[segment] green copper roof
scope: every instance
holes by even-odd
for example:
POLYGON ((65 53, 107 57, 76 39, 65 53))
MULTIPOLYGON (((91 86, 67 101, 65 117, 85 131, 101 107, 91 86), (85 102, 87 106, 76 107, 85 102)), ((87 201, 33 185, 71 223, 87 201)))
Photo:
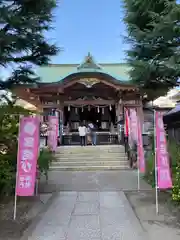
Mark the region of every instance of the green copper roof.
POLYGON ((87 54, 89 55, 85 58, 84 62, 79 65, 77 64, 52 64, 48 66, 44 67, 41 67, 37 69, 37 73, 43 83, 54 83, 62 80, 65 78, 69 75, 82 72, 95 72, 108 74, 113 77, 117 80, 125 82, 129 82, 129 77, 128 72, 130 69, 127 64, 121 63, 113 64, 98 64, 95 62, 90 54, 87 54))

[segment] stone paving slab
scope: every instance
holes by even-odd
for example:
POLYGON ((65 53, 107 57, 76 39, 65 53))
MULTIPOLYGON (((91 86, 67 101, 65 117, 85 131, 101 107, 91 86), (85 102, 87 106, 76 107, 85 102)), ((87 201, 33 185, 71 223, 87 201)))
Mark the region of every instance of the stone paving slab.
POLYGON ((92 239, 97 239, 101 237, 100 222, 99 216, 90 215, 86 216, 88 215, 84 216, 73 216, 71 220, 67 236, 67 239, 70 240, 87 239, 87 240, 92 239))
POLYGON ((99 201, 99 193, 97 192, 79 192, 77 201, 82 201, 83 202, 90 201, 94 202, 95 201, 99 201))
POLYGON ((43 216, 40 222, 38 223, 31 236, 29 236, 28 240, 111 240, 143 240, 147 239, 143 230, 130 205, 123 192, 65 192, 59 194, 43 216))
POLYGON ((99 203, 97 202, 77 202, 73 215, 99 215, 99 203))

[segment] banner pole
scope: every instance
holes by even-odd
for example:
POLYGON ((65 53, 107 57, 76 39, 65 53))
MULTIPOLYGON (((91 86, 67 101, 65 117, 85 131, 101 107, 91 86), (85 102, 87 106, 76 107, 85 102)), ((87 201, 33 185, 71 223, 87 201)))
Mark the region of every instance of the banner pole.
MULTIPOLYGON (((138 193, 140 190, 140 170, 139 165, 140 167, 139 151, 138 152, 139 146, 139 138, 138 137, 139 133, 138 130, 139 132, 139 127, 137 126, 137 130, 136 137, 137 141, 136 139, 137 143, 137 150, 136 148, 137 154, 137 160, 138 174, 138 193)), ((138 126, 139 124, 139 118, 137 108, 136 111, 136 116, 137 124, 138 126)))
POLYGON ((36 179, 36 190, 35 193, 37 197, 38 195, 38 187, 39 181, 40 180, 36 179))
POLYGON ((139 156, 137 156, 138 170, 138 193, 140 190, 140 176, 139 163, 139 156))
POLYGON ((155 171, 155 194, 156 210, 156 214, 160 213, 159 212, 158 196, 158 172, 157 161, 157 157, 156 150, 157 152, 156 136, 156 110, 154 110, 154 155, 155 171))
POLYGON ((17 206, 17 196, 15 192, 14 206, 14 213, 13 220, 16 220, 17 206))
MULTIPOLYGON (((16 220, 17 210, 17 196, 16 191, 16 187, 15 185, 15 190, 14 203, 14 209, 13 220, 15 221, 16 220)), ((16 175, 16 183, 17 185, 18 172, 17 170, 16 175)))
MULTIPOLYGON (((18 163, 17 161, 16 176, 16 180, 15 189, 14 204, 14 209, 13 220, 16 220, 17 210, 17 196, 16 189, 17 185, 18 173, 18 163)), ((19 153, 19 137, 20 129, 19 127, 18 134, 18 155, 19 153)), ((24 117, 21 115, 19 115, 19 126, 20 124, 21 117, 24 117)))

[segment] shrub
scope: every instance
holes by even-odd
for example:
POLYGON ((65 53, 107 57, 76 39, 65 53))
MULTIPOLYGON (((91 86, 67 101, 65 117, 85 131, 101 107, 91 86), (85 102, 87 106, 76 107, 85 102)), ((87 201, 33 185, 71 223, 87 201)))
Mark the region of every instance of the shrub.
POLYGON ((48 179, 48 172, 50 165, 54 158, 54 154, 48 149, 42 149, 39 154, 38 162, 38 166, 40 174, 42 174, 46 176, 46 179, 48 179))
MULTIPOLYGON (((170 165, 172 177, 173 184, 172 193, 172 197, 173 201, 180 202, 180 145, 174 140, 171 139, 171 140, 167 142, 168 149, 170 160, 170 165)), ((155 157, 153 146, 151 152, 146 162, 146 171, 145 176, 144 176, 147 182, 153 186, 151 187, 155 187, 155 164, 154 157, 155 157)), ((152 147, 153 145, 153 143, 152 141, 152 147)))
POLYGON ((10 195, 14 192, 16 176, 17 155, 18 141, 19 116, 20 115, 28 115, 31 113, 30 112, 20 107, 14 106, 11 104, 5 104, 0 106, 0 194, 6 195, 10 195))
POLYGON ((172 193, 172 197, 173 201, 180 202, 180 145, 176 143, 177 142, 171 140, 171 141, 168 142, 169 152, 170 152, 171 166, 172 176, 173 184, 172 193))
POLYGON ((177 167, 180 155, 179 156, 180 146, 173 140, 169 141, 168 142, 168 149, 170 160, 170 164, 172 175, 173 178, 176 172, 176 167, 177 167))
POLYGON ((151 185, 154 189, 155 185, 155 158, 154 160, 155 156, 154 152, 152 149, 148 156, 148 159, 146 161, 146 170, 145 175, 144 177, 149 184, 151 184, 151 185))

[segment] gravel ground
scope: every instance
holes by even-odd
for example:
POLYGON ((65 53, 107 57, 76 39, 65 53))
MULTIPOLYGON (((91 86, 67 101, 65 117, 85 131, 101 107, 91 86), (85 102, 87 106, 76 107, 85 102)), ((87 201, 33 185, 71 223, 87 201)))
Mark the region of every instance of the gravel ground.
POLYGON ((132 207, 136 215, 145 231, 148 232, 149 238, 150 240, 159 239, 164 239, 171 240, 169 239, 178 240, 180 239, 180 223, 179 218, 180 214, 180 210, 176 207, 172 205, 172 202, 170 202, 170 195, 166 193, 160 193, 159 196, 159 212, 158 216, 156 213, 155 202, 155 191, 153 190, 154 191, 139 192, 135 191, 131 192, 127 192, 126 195, 131 204, 132 207))
POLYGON ((28 198, 19 198, 17 202, 17 216, 15 221, 13 220, 14 198, 6 197, 2 200, 1 198, 0 205, 0 240, 19 240, 21 236, 26 229, 32 222, 37 215, 43 210, 44 204, 46 204, 52 195, 48 194, 49 195, 42 195, 38 197, 28 198))

